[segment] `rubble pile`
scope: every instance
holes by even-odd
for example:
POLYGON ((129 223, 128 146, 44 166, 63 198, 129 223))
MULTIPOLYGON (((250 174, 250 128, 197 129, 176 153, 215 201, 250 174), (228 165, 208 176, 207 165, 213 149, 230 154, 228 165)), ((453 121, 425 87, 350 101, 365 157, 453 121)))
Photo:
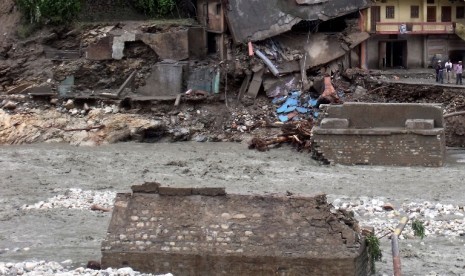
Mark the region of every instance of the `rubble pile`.
POLYGON ((116 193, 108 191, 85 191, 81 189, 77 188, 73 188, 68 190, 63 194, 57 195, 44 201, 41 201, 31 205, 25 205, 21 206, 21 210, 30 210, 34 209, 37 210, 57 208, 74 209, 79 209, 81 210, 86 209, 90 209, 94 206, 99 206, 103 208, 110 208, 113 204, 116 193))
MULTIPOLYGON (((374 227, 376 235, 381 235, 384 233, 390 233, 400 221, 401 217, 406 216, 413 220, 419 220, 424 222, 426 236, 465 236, 465 215, 464 206, 460 205, 435 203, 426 201, 424 202, 414 202, 404 203, 398 208, 387 202, 385 198, 377 198, 361 197, 359 198, 337 198, 333 200, 332 205, 338 210, 344 210, 348 212, 352 212, 357 220, 359 221, 361 226, 374 227)), ((400 238, 414 238, 413 229, 408 225, 403 232, 400 238)))
MULTIPOLYGON (((102 270, 96 270, 88 268, 80 267, 73 269, 70 268, 71 260, 67 260, 60 263, 56 262, 38 261, 31 261, 18 263, 6 262, 0 262, 0 275, 13 275, 36 276, 42 275, 43 276, 73 276, 82 275, 105 276, 154 276, 154 274, 147 274, 136 271, 129 267, 125 267, 117 269, 109 268, 102 270)), ((158 275, 159 276, 173 276, 169 272, 168 274, 158 275)))

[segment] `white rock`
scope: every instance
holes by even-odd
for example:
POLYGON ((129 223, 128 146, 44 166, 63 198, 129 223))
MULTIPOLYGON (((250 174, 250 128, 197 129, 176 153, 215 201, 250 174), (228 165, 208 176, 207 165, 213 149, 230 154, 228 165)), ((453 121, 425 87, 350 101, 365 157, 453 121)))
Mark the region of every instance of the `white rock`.
POLYGON ((33 268, 36 268, 37 264, 38 263, 30 262, 26 262, 24 265, 24 269, 29 272, 35 269, 33 268))
POLYGON ((76 106, 74 106, 74 101, 70 99, 64 104, 64 107, 68 110, 72 109, 76 106))
POLYGON ((134 270, 132 268, 128 267, 123 267, 125 268, 121 268, 117 270, 117 274, 120 276, 134 276, 135 274, 134 270))

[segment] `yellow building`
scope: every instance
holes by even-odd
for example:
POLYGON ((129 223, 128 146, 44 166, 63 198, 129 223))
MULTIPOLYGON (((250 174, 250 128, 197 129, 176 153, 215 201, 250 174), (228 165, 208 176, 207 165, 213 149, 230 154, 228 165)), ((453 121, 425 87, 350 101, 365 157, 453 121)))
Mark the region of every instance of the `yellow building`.
POLYGON ((454 63, 465 59, 465 42, 457 34, 465 22, 465 0, 376 0, 365 13, 365 29, 371 33, 371 38, 366 42, 365 66, 369 68, 415 68, 430 67, 434 59, 438 58, 444 60, 451 59, 454 63))

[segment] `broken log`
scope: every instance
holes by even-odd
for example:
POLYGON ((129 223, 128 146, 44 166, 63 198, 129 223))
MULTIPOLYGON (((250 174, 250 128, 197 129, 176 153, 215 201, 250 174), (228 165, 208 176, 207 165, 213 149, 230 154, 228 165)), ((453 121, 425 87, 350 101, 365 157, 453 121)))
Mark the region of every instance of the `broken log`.
POLYGON ((393 265, 394 275, 397 276, 401 276, 401 262, 399 252, 398 238, 405 227, 409 219, 408 217, 403 217, 391 236, 392 255, 393 261, 393 265))
POLYGON ((269 149, 268 147, 274 144, 277 144, 289 141, 290 139, 289 137, 283 136, 279 136, 281 137, 277 137, 269 139, 265 139, 256 137, 252 138, 252 139, 249 144, 249 149, 256 149, 259 151, 266 151, 269 149))
POLYGON ((117 97, 120 97, 125 88, 127 87, 129 83, 133 83, 133 81, 135 77, 137 71, 135 69, 130 75, 120 87, 116 93, 117 97))
POLYGON ((102 129, 106 126, 102 125, 97 126, 83 128, 79 128, 65 129, 62 130, 66 131, 81 131, 83 130, 88 131, 96 129, 102 129))
POLYGON ((106 208, 96 204, 93 204, 93 206, 92 204, 90 208, 92 211, 96 211, 109 212, 113 209, 109 208, 106 208))
POLYGON ((450 117, 457 116, 465 115, 465 111, 461 111, 459 112, 455 112, 446 114, 442 117, 445 119, 450 117))
POLYGON ((174 107, 179 106, 181 99, 181 94, 178 94, 175 101, 174 106, 176 106, 174 107))

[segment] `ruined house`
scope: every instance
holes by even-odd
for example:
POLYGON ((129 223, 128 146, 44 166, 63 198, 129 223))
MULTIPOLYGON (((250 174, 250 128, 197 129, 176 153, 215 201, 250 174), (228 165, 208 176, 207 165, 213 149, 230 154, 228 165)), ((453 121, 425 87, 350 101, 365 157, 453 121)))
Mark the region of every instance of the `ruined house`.
POLYGON ((422 68, 431 67, 439 58, 443 61, 450 59, 455 63, 461 60, 465 62, 465 43, 464 39, 465 9, 465 2, 453 0, 406 0, 402 1, 392 0, 376 0, 367 11, 366 29, 370 32, 371 36, 367 43, 366 62, 367 68, 422 68))
POLYGON ((129 266, 139 271, 154 273, 171 273, 178 275, 368 275, 369 268, 365 243, 359 236, 357 222, 348 215, 333 209, 326 201, 325 195, 306 196, 256 195, 229 195, 221 188, 181 188, 161 187, 156 183, 146 183, 142 185, 134 185, 131 193, 117 195, 107 236, 102 245, 102 267, 116 267, 129 266))
POLYGON ((394 104, 358 103, 346 103, 342 105, 335 105, 327 106, 318 125, 313 128, 313 143, 315 147, 315 153, 328 162, 349 165, 386 165, 409 166, 443 166, 445 155, 445 137, 442 110, 441 105, 427 104, 410 104, 406 103, 394 104))

